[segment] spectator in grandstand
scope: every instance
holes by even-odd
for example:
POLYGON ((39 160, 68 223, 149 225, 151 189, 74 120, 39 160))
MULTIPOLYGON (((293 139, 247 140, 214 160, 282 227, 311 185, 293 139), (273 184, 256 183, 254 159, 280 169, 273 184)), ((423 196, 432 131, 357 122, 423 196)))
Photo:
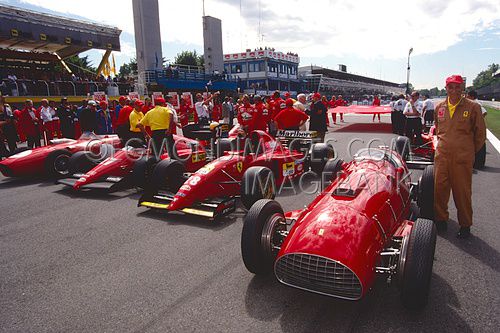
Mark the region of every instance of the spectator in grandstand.
POLYGON ((395 103, 394 107, 395 115, 395 124, 396 134, 403 135, 404 135, 404 130, 406 122, 406 118, 403 114, 403 112, 405 108, 407 103, 408 103, 403 94, 399 94, 398 99, 395 103))
POLYGON ((411 94, 410 102, 406 104, 403 114, 406 118, 405 135, 411 140, 409 141, 415 143, 418 145, 422 145, 422 139, 421 135, 422 129, 422 113, 423 103, 419 99, 419 92, 413 91, 411 94))
POLYGON ((434 104, 429 95, 425 93, 424 97, 422 113, 423 111, 423 121, 425 126, 428 127, 432 126, 432 124, 434 120, 434 104))
MULTIPOLYGON (((381 104, 380 97, 376 95, 375 94, 372 104, 372 106, 380 106, 381 104)), ((372 118, 372 122, 376 121, 375 120, 375 117, 378 116, 378 121, 381 122, 380 113, 374 113, 372 118)))
POLYGON ((327 130, 327 109, 321 101, 321 94, 317 92, 313 94, 313 101, 311 105, 309 114, 310 118, 310 122, 309 129, 311 131, 316 131, 322 143, 324 140, 325 134, 327 130))
POLYGON ((102 135, 107 134, 112 134, 113 132, 112 125, 112 121, 110 113, 108 106, 108 103, 105 101, 101 101, 99 104, 100 108, 98 109, 96 113, 97 121, 97 130, 96 134, 102 135))
POLYGON ((41 141, 40 128, 41 120, 39 117, 37 110, 33 108, 33 104, 32 100, 25 100, 25 106, 20 112, 18 120, 20 129, 26 137, 27 143, 28 148, 39 147, 41 146, 41 141))
POLYGON ((130 114, 129 118, 130 128, 129 138, 128 145, 135 147, 142 147, 145 143, 145 137, 140 128, 137 127, 137 125, 144 117, 142 110, 144 104, 141 100, 136 100, 134 104, 134 110, 130 114))
MULTIPOLYGON (((342 95, 338 95, 336 102, 336 107, 343 106, 347 105, 343 99, 342 95)), ((344 122, 344 114, 342 113, 340 113, 340 122, 344 122)))
POLYGON ((6 157, 14 154, 17 148, 17 139, 18 139, 16 127, 14 114, 9 104, 4 103, 4 98, 0 94, 0 156, 4 156, 6 157), (4 143, 4 139, 7 142, 8 151, 4 143))
POLYGON ((79 119, 80 126, 83 133, 83 135, 87 136, 91 134, 96 133, 97 129, 97 103, 93 100, 89 100, 87 103, 87 108, 83 109, 80 114, 79 119))
POLYGON ((76 115, 67 101, 67 98, 64 97, 61 99, 61 103, 57 110, 57 116, 60 121, 60 127, 63 138, 68 138, 75 139, 75 121, 76 115))
POLYGON ((302 111, 300 111, 294 107, 294 102, 291 98, 287 98, 285 102, 286 107, 278 113, 274 119, 277 128, 285 130, 298 130, 306 122, 309 117, 302 111))
MULTIPOLYGON (((129 118, 130 114, 134 109, 129 105, 130 101, 127 97, 123 102, 124 103, 119 113, 118 118, 116 122, 116 132, 121 139, 123 146, 127 142, 128 138, 130 125, 129 122, 129 118)), ((134 105, 135 101, 134 99, 130 104, 134 105)), ((122 102, 120 101, 120 107, 122 102)))

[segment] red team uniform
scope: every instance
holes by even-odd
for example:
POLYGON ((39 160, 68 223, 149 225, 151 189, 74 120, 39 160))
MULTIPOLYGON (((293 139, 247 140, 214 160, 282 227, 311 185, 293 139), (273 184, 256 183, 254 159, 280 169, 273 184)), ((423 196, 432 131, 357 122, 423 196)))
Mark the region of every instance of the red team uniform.
POLYGON ((256 128, 256 124, 258 123, 258 114, 257 110, 254 106, 249 103, 245 103, 245 104, 239 107, 238 110, 238 117, 237 115, 238 123, 240 124, 247 134, 251 132, 256 128))
POLYGON ((267 131, 268 129, 268 124, 271 120, 271 112, 268 108, 265 103, 261 102, 257 102, 254 106, 257 112, 257 118, 255 124, 255 129, 258 130, 267 131))

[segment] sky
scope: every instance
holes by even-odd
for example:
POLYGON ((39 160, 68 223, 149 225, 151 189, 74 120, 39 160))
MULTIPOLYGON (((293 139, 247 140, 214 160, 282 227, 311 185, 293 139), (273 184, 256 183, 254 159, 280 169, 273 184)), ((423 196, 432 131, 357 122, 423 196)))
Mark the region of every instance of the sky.
MULTIPOLYGON (((295 0, 274 0, 270 1, 248 0, 205 0, 205 14, 222 19, 223 53, 241 52, 248 48, 269 46, 279 51, 297 53, 300 57, 300 66, 313 65, 337 69, 339 64, 346 64, 348 72, 399 83, 406 82, 406 73, 408 50, 412 47, 410 81, 417 89, 437 87, 443 88, 445 78, 452 74, 460 74, 467 77, 469 85, 481 70, 485 70, 489 64, 500 62, 500 1, 496 0, 318 0, 313 1, 295 0)), ((121 38, 121 52, 114 54, 118 66, 128 61, 135 56, 135 48, 132 0, 73 0, 69 1, 53 0, 0 0, 4 4, 69 17, 93 21, 117 27, 122 30, 121 38)), ((172 62, 177 54, 184 50, 196 50, 199 54, 203 53, 202 17, 203 13, 203 0, 186 0, 180 1, 158 0, 159 4, 163 57, 172 62)), ((97 66, 103 51, 92 50, 85 53, 97 66)))

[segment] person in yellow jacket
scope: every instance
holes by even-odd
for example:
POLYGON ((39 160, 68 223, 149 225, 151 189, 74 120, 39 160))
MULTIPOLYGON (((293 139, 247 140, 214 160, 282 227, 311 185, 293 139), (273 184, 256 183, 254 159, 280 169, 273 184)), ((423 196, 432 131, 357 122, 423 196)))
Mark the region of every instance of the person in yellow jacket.
POLYGON ((449 217, 448 206, 451 189, 457 210, 458 220, 460 227, 457 237, 466 238, 470 236, 470 228, 472 224, 472 175, 475 153, 480 150, 486 140, 486 131, 484 119, 479 105, 467 99, 463 95, 464 82, 462 77, 458 75, 452 75, 446 79, 447 99, 436 106, 434 117, 438 142, 435 154, 434 195, 434 207, 436 226, 439 231, 446 231, 449 217))
POLYGON ((141 100, 136 100, 134 104, 134 110, 130 113, 129 118, 130 127, 129 130, 130 131, 129 135, 129 139, 127 143, 131 146, 135 147, 139 147, 145 145, 145 139, 144 135, 141 130, 136 126, 144 117, 142 110, 144 104, 141 100))
POLYGON ((149 126, 153 132, 151 136, 154 152, 159 155, 161 154, 165 143, 169 156, 173 156, 173 136, 171 131, 171 127, 174 124, 172 112, 165 105, 165 101, 163 98, 155 99, 155 107, 149 111, 145 115, 135 127, 138 127, 146 137, 146 133, 145 127, 149 126))

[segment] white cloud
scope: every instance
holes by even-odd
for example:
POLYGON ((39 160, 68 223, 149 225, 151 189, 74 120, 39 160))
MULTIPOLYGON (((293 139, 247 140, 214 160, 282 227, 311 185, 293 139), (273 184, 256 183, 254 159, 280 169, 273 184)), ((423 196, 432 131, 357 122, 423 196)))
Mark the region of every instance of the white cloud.
MULTIPOLYGON (((244 0, 206 0, 206 14, 222 19, 224 52, 237 52, 243 49, 267 45, 283 51, 293 51, 303 57, 352 56, 369 59, 390 59, 405 58, 410 47, 414 47, 414 55, 429 54, 444 50, 460 41, 464 34, 481 32, 498 26, 500 15, 500 2, 493 0, 422 0, 418 1, 398 0, 375 1, 371 0, 319 0, 315 1, 293 0, 258 1, 244 0), (258 36, 259 16, 264 41, 260 45, 258 36)), ((159 0, 162 41, 198 45, 202 48, 202 0, 167 1, 159 0)), ((72 1, 48 0, 21 0, 60 12, 80 15, 96 21, 115 26, 133 35, 133 14, 131 1, 76 0, 72 1)), ((133 55, 133 45, 122 44, 124 55, 133 55)))

